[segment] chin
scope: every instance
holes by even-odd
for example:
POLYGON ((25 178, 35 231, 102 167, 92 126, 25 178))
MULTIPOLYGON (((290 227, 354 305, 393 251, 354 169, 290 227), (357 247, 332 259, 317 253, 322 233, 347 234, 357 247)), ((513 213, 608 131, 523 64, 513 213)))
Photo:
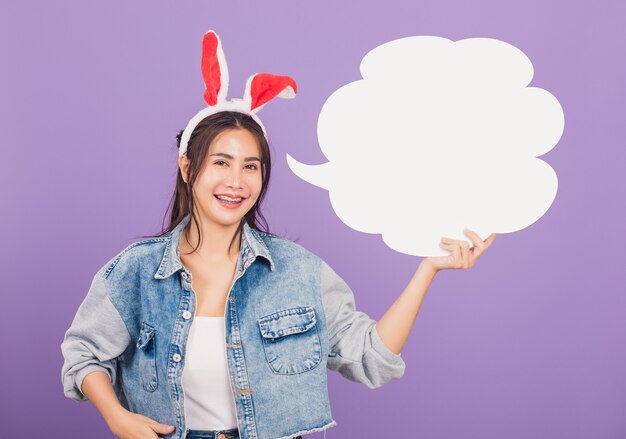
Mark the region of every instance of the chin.
POLYGON ((241 215, 236 217, 232 216, 224 217, 215 216, 214 221, 218 224, 224 227, 236 226, 237 225, 244 219, 245 215, 241 215))

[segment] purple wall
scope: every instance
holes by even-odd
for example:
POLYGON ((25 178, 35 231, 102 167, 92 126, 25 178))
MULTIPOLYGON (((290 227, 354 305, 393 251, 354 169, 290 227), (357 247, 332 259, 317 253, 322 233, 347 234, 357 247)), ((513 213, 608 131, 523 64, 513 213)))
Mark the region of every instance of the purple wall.
POLYGON ((158 230, 172 190, 176 167, 175 135, 203 105, 199 63, 201 35, 211 27, 221 35, 231 75, 230 97, 241 97, 247 76, 259 70, 291 75, 299 82, 299 96, 293 101, 276 100, 261 111, 274 149, 274 176, 265 210, 274 232, 296 240, 325 259, 354 289, 359 309, 378 319, 404 287, 421 259, 390 251, 378 236, 359 234, 341 223, 331 209, 327 193, 295 177, 286 167, 286 152, 308 164, 325 162, 316 140, 317 115, 326 98, 340 86, 360 78, 359 63, 363 55, 381 43, 410 35, 437 35, 455 40, 472 37, 500 38, 528 54, 536 70, 531 85, 547 89, 558 98, 565 112, 565 131, 559 144, 543 157, 559 174, 559 191, 551 209, 537 222, 521 232, 500 236, 474 269, 438 273, 402 355, 408 367, 404 378, 374 391, 329 372, 332 409, 338 425, 326 433, 328 438, 412 437, 435 438, 626 438, 625 253, 624 152, 625 7, 620 2, 525 1, 403 1, 367 6, 357 1, 331 2, 196 2, 4 2, 0 8, 0 125, 2 129, 2 159, 0 163, 2 270, 0 313, 3 388, 0 394, 0 436, 10 438, 104 438, 112 436, 92 404, 77 404, 63 396, 60 378, 62 359, 59 346, 95 271, 130 242, 158 230))

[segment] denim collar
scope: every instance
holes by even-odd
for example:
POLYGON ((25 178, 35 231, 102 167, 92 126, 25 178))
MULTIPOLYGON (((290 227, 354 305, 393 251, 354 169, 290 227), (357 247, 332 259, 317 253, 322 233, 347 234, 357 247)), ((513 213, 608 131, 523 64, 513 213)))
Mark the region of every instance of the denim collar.
MULTIPOLYGON (((172 231, 165 235, 166 239, 166 244, 160 264, 154 276, 155 279, 164 279, 183 268, 180 258, 179 251, 179 244, 182 231, 189 222, 191 218, 191 214, 187 214, 172 231)), ((259 232, 248 225, 248 223, 244 222, 240 251, 237 270, 246 269, 260 255, 270 263, 270 269, 273 271, 275 267, 269 251, 259 232)))

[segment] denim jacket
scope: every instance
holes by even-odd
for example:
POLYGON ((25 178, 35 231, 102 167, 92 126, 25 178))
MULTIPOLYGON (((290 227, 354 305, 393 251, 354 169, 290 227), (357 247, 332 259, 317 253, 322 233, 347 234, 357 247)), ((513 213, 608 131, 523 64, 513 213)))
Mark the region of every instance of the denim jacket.
MULTIPOLYGON (((335 425, 331 415, 328 397, 326 368, 338 371, 347 378, 375 388, 403 375, 405 366, 401 356, 390 351, 378 336, 374 320, 355 309, 354 295, 344 281, 322 260, 296 243, 258 231, 244 223, 236 274, 224 308, 227 361, 241 439, 280 439, 320 431, 335 425)), ((184 439, 187 431, 184 415, 184 392, 181 381, 188 333, 195 314, 196 299, 191 287, 191 273, 182 265, 179 255, 179 238, 190 218, 188 214, 170 233, 131 244, 98 271, 61 345, 63 355, 62 380, 65 396, 78 401, 86 400, 81 388, 84 377, 93 370, 108 373, 119 401, 126 409, 177 428, 174 432, 162 437, 184 439)))

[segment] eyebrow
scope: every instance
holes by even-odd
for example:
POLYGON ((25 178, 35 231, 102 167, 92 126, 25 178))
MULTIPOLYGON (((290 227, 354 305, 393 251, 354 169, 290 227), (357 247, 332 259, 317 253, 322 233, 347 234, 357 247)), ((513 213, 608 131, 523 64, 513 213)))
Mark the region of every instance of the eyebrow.
MULTIPOLYGON (((233 160, 234 158, 233 156, 225 153, 212 153, 214 154, 210 154, 210 156, 218 156, 233 160)), ((244 162, 253 161, 257 161, 261 162, 261 160, 257 157, 246 157, 245 159, 244 157, 244 162)))

